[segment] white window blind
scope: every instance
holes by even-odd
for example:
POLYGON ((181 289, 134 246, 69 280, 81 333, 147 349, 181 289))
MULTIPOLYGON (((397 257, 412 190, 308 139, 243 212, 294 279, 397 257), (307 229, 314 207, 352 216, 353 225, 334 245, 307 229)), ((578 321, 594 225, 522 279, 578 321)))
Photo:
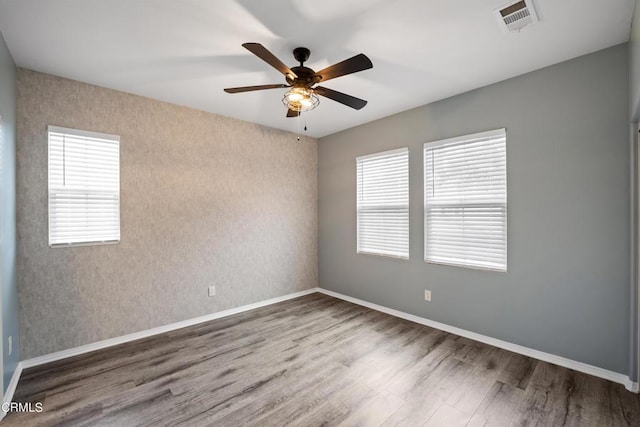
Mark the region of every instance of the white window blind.
POLYGON ((49 245, 53 247, 80 244, 114 243, 120 241, 119 150, 119 136, 48 126, 48 145, 49 227, 49 245))
POLYGON ((501 129, 467 136, 424 144, 425 261, 429 262, 506 271, 507 263, 507 208, 506 165, 506 129, 501 129))
POLYGON ((405 258, 409 258, 409 197, 408 148, 393 150, 360 157, 356 158, 357 176, 357 252, 405 258))

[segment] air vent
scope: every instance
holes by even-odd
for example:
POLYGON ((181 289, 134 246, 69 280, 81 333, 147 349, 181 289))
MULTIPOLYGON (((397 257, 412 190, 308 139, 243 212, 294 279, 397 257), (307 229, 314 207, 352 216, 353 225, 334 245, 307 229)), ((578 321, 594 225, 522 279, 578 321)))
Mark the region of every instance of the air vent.
POLYGON ((504 32, 515 32, 519 31, 525 26, 539 21, 531 0, 521 0, 519 1, 511 2, 501 7, 494 12, 504 32))

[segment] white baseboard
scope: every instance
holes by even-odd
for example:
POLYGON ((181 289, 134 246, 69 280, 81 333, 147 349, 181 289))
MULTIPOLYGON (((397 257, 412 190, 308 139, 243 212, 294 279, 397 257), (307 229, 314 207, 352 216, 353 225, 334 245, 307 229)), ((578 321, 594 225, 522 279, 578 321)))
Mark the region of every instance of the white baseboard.
MULTIPOLYGON (((23 368, 22 362, 19 362, 13 374, 6 391, 3 397, 2 403, 10 403, 12 400, 20 377, 22 372, 23 368)), ((0 422, 6 415, 6 413, 0 409, 0 422)))
POLYGON ((124 343, 187 327, 209 321, 244 312, 313 293, 317 292, 319 288, 312 288, 310 289, 238 307, 182 321, 105 340, 56 352, 25 360, 21 362, 22 369, 26 369, 67 358, 110 347, 124 343))
MULTIPOLYGON (((318 292, 397 317, 481 342, 540 360, 558 365, 624 385, 627 390, 638 394, 639 384, 630 380, 627 375, 615 372, 555 355, 508 342, 421 317, 321 288, 312 288, 306 290, 263 301, 234 308, 142 331, 73 348, 21 361, 18 365, 4 397, 4 401, 11 401, 22 370, 101 349, 175 330, 247 311, 306 295, 318 292)), ((4 415, 0 410, 0 421, 4 415)))
POLYGON ((356 304, 397 317, 467 338, 540 360, 578 371, 624 385, 627 390, 638 393, 638 384, 631 381, 627 375, 580 362, 512 343, 487 336, 404 312, 321 288, 318 288, 318 292, 356 304))

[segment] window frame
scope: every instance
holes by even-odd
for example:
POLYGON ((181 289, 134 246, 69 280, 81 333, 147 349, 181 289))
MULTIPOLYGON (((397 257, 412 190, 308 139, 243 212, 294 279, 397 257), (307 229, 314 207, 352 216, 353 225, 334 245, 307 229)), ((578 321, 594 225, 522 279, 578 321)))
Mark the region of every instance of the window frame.
POLYGON ((356 254, 361 255, 372 255, 395 259, 406 260, 410 259, 410 177, 410 161, 409 156, 410 152, 408 147, 401 147, 393 149, 369 154, 356 157, 356 232, 356 254), (360 243, 360 205, 358 196, 359 190, 358 170, 360 162, 370 159, 392 155, 397 153, 406 153, 407 183, 407 201, 406 205, 407 213, 407 245, 406 256, 402 255, 362 250, 360 243))
POLYGON ((488 271, 504 273, 508 272, 508 182, 507 141, 507 128, 500 128, 493 130, 428 142, 424 143, 422 157, 423 165, 422 169, 423 175, 423 241, 424 249, 423 258, 425 263, 430 264, 449 266, 488 271), (500 205, 504 207, 504 268, 485 266, 473 264, 456 262, 448 262, 440 260, 432 260, 427 258, 428 243, 427 234, 427 167, 425 160, 427 149, 444 145, 453 144, 460 144, 471 143, 480 139, 490 138, 492 137, 502 137, 505 139, 504 146, 504 158, 505 162, 504 183, 504 203, 458 203, 457 206, 471 206, 475 205, 496 206, 500 205))
POLYGON ((48 219, 47 223, 48 229, 48 247, 52 249, 85 246, 116 245, 120 243, 121 239, 121 181, 120 183, 121 169, 120 136, 119 135, 103 133, 51 125, 47 125, 47 213, 48 219), (52 229, 51 200, 52 189, 50 176, 51 170, 51 133, 70 135, 81 138, 93 138, 106 140, 117 143, 118 159, 118 175, 117 198, 118 212, 117 216, 118 234, 118 238, 110 240, 91 240, 76 242, 52 243, 51 234, 52 229))

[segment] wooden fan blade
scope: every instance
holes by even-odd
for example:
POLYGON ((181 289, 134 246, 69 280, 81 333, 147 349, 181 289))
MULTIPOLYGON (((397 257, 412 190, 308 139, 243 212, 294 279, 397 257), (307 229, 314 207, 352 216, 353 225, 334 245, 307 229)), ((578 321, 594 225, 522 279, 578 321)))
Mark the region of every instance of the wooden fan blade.
POLYGON ((352 96, 347 94, 323 87, 319 86, 312 89, 317 94, 328 98, 338 102, 355 109, 358 110, 362 109, 367 103, 367 101, 352 96))
POLYGON ((228 93, 237 93, 253 91, 269 89, 281 88, 285 88, 290 86, 283 84, 271 84, 269 85, 247 86, 243 87, 225 88, 224 91, 228 93))
POLYGON ((286 118, 287 117, 297 117, 302 113, 300 112, 289 109, 287 112, 286 118))
POLYGON ((241 45, 286 76, 290 76, 293 78, 299 77, 287 66, 283 63, 274 55, 262 45, 258 43, 245 43, 241 45))
POLYGON ((371 60, 365 54, 359 54, 355 56, 326 68, 315 73, 316 76, 320 77, 320 81, 324 82, 331 79, 342 76, 369 69, 373 67, 371 60))

